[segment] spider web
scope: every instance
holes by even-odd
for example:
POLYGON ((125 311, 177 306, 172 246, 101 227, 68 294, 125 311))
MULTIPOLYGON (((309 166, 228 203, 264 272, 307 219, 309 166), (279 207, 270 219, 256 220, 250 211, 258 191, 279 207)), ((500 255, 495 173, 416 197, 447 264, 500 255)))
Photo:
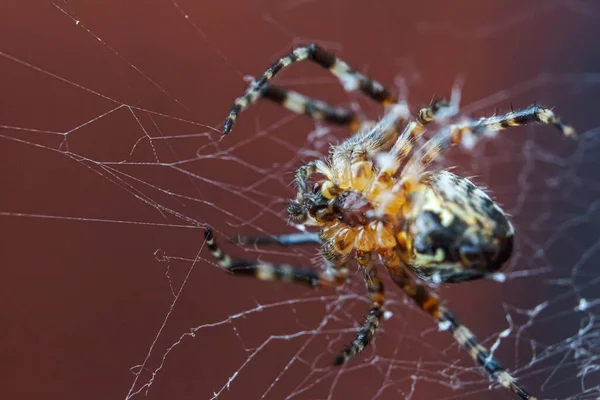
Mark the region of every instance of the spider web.
MULTIPOLYGON (((233 278, 217 269, 203 243, 203 226, 213 225, 224 248, 237 256, 320 267, 315 248, 242 247, 226 243, 224 235, 293 233, 285 212, 293 171, 304 162, 325 156, 329 145, 347 137, 345 129, 323 126, 263 102, 243 113, 231 135, 221 137, 222 122, 233 100, 270 62, 296 45, 318 41, 355 66, 406 95, 413 112, 430 101, 432 95, 447 95, 455 81, 463 82, 461 113, 478 116, 540 102, 551 106, 580 132, 576 143, 543 126, 524 127, 481 141, 472 149, 455 149, 440 158, 440 163, 486 187, 512 216, 517 234, 516 250, 509 265, 496 279, 439 288, 443 299, 526 387, 543 399, 597 399, 600 395, 599 263, 600 259, 600 125, 595 112, 600 86, 600 58, 595 50, 600 7, 586 1, 461 2, 462 9, 441 1, 420 5, 383 1, 358 6, 338 1, 218 2, 164 1, 45 2, 7 7, 0 15, 0 88, 1 216, 3 267, 3 367, 2 393, 26 399, 50 394, 57 398, 290 399, 503 399, 511 396, 488 380, 465 352, 399 293, 386 276, 389 312, 372 345, 341 370, 330 367, 332 357, 351 340, 369 304, 359 275, 339 290, 315 291, 288 285, 233 278)), ((381 115, 381 109, 356 95, 344 93, 334 78, 312 65, 297 65, 277 78, 278 84, 338 104, 351 104, 373 119, 381 115)))

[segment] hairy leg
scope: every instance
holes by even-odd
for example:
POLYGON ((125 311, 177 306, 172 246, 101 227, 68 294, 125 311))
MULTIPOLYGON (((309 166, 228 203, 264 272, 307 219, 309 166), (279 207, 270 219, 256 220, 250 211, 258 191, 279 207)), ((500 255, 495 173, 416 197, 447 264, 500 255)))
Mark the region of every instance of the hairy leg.
POLYGON ((294 91, 277 87, 273 85, 268 85, 264 91, 262 97, 282 106, 289 110, 298 114, 307 115, 316 120, 324 121, 340 125, 349 125, 351 130, 355 131, 362 125, 354 110, 344 107, 332 106, 322 101, 311 98, 294 91))
POLYGON ((482 136, 487 132, 495 132, 513 127, 535 123, 539 123, 553 126, 568 137, 576 138, 575 130, 570 126, 564 124, 558 116, 551 110, 538 105, 533 105, 520 110, 512 111, 503 115, 488 117, 484 117, 477 120, 471 120, 461 123, 452 125, 436 134, 424 145, 419 154, 415 154, 408 164, 405 170, 422 170, 436 158, 439 153, 462 141, 467 146, 472 146, 476 137, 482 136))
POLYGON ((371 342, 376 330, 379 326, 381 318, 383 314, 383 306, 385 298, 383 285, 371 260, 371 253, 358 251, 357 254, 357 260, 363 276, 372 305, 363 324, 359 329, 353 342, 342 351, 333 361, 333 365, 340 365, 348 361, 358 354, 371 342))
POLYGON ((336 76, 347 91, 359 90, 368 97, 384 105, 390 105, 397 101, 383 85, 354 70, 346 63, 331 53, 314 44, 296 48, 288 55, 273 63, 257 81, 240 97, 236 99, 225 122, 223 130, 225 134, 230 132, 239 114, 263 95, 268 88, 270 82, 278 72, 298 61, 309 60, 326 69, 336 76))
POLYGON ((206 226, 205 231, 206 244, 220 267, 231 274, 238 275, 252 276, 258 279, 263 280, 289 282, 304 284, 313 287, 334 287, 345 283, 347 271, 339 269, 329 269, 324 272, 320 272, 304 267, 300 267, 283 264, 276 264, 249 260, 237 259, 233 259, 226 253, 222 251, 216 242, 211 228, 206 226))
POLYGON ((502 365, 491 353, 488 349, 481 344, 473 333, 464 325, 459 322, 452 312, 440 304, 438 297, 426 285, 419 283, 409 274, 401 263, 399 256, 396 251, 392 250, 380 253, 382 260, 393 280, 421 309, 427 313, 442 327, 449 330, 458 344, 466 349, 475 362, 482 366, 488 375, 504 387, 512 391, 524 400, 537 400, 537 398, 530 394, 502 365))
POLYGON ((449 110, 453 107, 450 101, 446 99, 441 99, 434 102, 428 107, 424 108, 419 111, 416 119, 407 124, 404 130, 398 137, 388 154, 389 161, 381 165, 378 177, 378 179, 385 179, 395 174, 401 165, 403 160, 412 152, 416 142, 424 133, 426 129, 426 125, 434 121, 440 114, 447 115, 449 110))

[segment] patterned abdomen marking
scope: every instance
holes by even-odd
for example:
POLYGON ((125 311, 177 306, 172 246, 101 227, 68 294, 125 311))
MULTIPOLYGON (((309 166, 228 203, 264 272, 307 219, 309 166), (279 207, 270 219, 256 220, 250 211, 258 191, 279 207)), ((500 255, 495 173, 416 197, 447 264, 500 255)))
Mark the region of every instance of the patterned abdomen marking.
POLYGON ((501 268, 511 255, 513 244, 513 228, 501 208, 491 200, 489 196, 467 179, 458 176, 446 171, 438 171, 424 175, 421 181, 424 187, 416 197, 406 223, 407 238, 410 245, 405 256, 405 262, 410 265, 414 272, 422 278, 430 281, 449 283, 458 282, 480 278, 501 268))

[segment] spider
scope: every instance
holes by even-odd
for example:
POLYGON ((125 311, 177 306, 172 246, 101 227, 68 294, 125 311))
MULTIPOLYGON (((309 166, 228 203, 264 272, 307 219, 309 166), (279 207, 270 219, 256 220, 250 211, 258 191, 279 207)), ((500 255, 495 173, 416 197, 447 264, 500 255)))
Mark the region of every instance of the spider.
POLYGON ((506 128, 537 122, 554 126, 566 136, 576 136, 572 127, 563 124, 551 110, 537 105, 500 115, 444 125, 453 107, 451 100, 441 99, 420 110, 412 120, 408 108, 379 83, 358 72, 331 53, 315 44, 297 48, 276 62, 236 100, 224 124, 224 134, 229 133, 240 112, 263 96, 294 112, 336 124, 349 126, 354 134, 338 145, 333 145, 328 159, 312 161, 298 169, 295 176, 297 195, 288 206, 289 216, 299 224, 321 227, 318 233, 305 232, 278 236, 240 236, 231 240, 240 243, 277 244, 291 246, 321 242, 320 252, 327 266, 322 272, 309 268, 264 262, 233 259, 218 247, 210 226, 205 229, 206 244, 221 268, 233 274, 253 276, 259 279, 300 283, 315 287, 333 287, 344 284, 349 275, 347 265, 352 254, 364 278, 371 307, 353 342, 342 350, 332 363, 336 366, 347 362, 361 352, 372 340, 384 312, 384 289, 373 260, 374 253, 391 276, 393 282, 443 329, 451 332, 454 338, 487 373, 491 378, 523 399, 537 399, 515 379, 439 299, 426 282, 455 283, 483 278, 497 271, 507 262, 513 249, 514 229, 504 212, 488 195, 469 180, 444 169, 431 171, 427 168, 439 153, 455 144, 506 128), (357 90, 385 107, 384 117, 375 124, 363 122, 353 110, 334 106, 270 84, 279 71, 301 60, 309 60, 330 71, 348 91, 357 90), (442 127, 418 149, 416 145, 428 125, 435 120, 442 127), (312 186, 308 183, 314 173, 321 176, 312 186))

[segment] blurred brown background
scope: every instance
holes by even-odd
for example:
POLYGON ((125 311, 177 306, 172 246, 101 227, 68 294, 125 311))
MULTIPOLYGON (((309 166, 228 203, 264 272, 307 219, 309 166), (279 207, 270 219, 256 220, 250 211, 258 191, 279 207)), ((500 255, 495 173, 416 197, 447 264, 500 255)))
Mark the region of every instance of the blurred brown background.
MULTIPOLYGON (((458 77, 464 78, 463 102, 466 111, 478 116, 536 102, 551 105, 583 134, 580 143, 569 142, 547 127, 521 128, 480 146, 473 152, 455 150, 444 162, 489 187, 514 218, 520 238, 507 283, 479 282, 442 289, 442 296, 489 346, 508 325, 506 313, 511 315, 514 328, 495 353, 541 398, 597 398, 600 377, 592 372, 577 377, 583 362, 598 354, 598 342, 576 336, 597 310, 573 311, 581 299, 598 297, 599 164, 598 124, 600 7, 595 2, 547 1, 373 2, 311 1, 124 1, 76 2, 3 2, 0 13, 0 252, 2 256, 0 302, 0 397, 19 399, 122 399, 132 395, 154 399, 209 399, 218 391, 220 399, 288 398, 305 399, 510 399, 503 390, 488 391, 488 383, 468 357, 388 285, 392 318, 384 324, 374 346, 341 373, 328 367, 332 356, 352 338, 354 326, 366 311, 359 276, 341 292, 317 293, 300 288, 232 278, 215 268, 202 248, 202 227, 208 223, 221 234, 291 232, 284 210, 294 167, 327 151, 327 143, 345 137, 343 128, 316 136, 314 123, 263 102, 244 113, 230 136, 221 140, 218 130, 232 102, 248 86, 243 76, 255 76, 295 45, 318 41, 359 69, 394 87, 397 76, 405 78, 413 111, 429 103, 433 95, 446 95, 458 77), (546 306, 534 317, 527 313, 541 303, 546 306), (180 337, 196 327, 195 337, 180 337)), ((376 118, 380 109, 356 95, 347 95, 327 73, 311 65, 299 65, 278 78, 280 84, 335 103, 359 102, 364 113, 376 118)), ((285 250, 246 248, 248 257, 308 264, 315 249, 285 250)), ((232 252, 244 255, 244 249, 229 245, 232 252)), ((589 334, 600 331, 592 322, 589 334)))

